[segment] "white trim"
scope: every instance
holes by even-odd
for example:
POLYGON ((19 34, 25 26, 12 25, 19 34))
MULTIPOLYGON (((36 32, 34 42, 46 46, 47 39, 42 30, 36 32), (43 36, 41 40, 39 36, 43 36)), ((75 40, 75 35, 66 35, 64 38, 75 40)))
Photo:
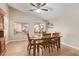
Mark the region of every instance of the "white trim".
POLYGON ((28 41, 25 39, 17 39, 15 40, 8 40, 8 44, 10 42, 18 41, 22 41, 24 40, 28 41))
POLYGON ((71 47, 75 49, 79 50, 79 48, 66 43, 62 42, 61 43, 61 44, 71 47))

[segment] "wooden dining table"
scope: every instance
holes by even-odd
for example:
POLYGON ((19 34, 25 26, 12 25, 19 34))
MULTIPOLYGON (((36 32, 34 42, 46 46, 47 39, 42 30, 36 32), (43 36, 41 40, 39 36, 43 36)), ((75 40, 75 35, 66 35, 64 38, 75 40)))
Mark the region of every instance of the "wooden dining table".
POLYGON ((58 46, 56 47, 60 48, 60 38, 63 36, 53 36, 49 37, 31 37, 32 42, 33 40, 34 45, 33 52, 33 56, 37 55, 36 54, 36 43, 37 41, 41 41, 47 39, 53 39, 58 38, 57 42, 58 44, 58 46))

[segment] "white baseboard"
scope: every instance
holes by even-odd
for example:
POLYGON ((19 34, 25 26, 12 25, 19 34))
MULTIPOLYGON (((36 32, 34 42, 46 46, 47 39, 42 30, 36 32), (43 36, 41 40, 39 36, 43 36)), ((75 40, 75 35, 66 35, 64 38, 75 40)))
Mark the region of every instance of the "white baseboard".
POLYGON ((79 48, 66 43, 62 42, 60 43, 73 48, 79 50, 79 48))
POLYGON ((16 39, 14 40, 8 40, 8 44, 10 42, 18 41, 22 41, 26 40, 27 41, 26 39, 16 39))

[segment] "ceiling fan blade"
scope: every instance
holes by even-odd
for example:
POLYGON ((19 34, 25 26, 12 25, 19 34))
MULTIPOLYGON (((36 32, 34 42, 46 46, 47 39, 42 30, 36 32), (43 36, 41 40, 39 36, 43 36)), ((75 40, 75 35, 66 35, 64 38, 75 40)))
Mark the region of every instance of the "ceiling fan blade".
POLYGON ((31 6, 38 7, 32 3, 29 4, 33 5, 31 6))
POLYGON ((41 3, 36 3, 37 8, 40 8, 41 3))
POLYGON ((48 9, 40 9, 44 11, 48 11, 48 9))
POLYGON ((31 9, 28 11, 33 11, 37 9, 31 9))
POLYGON ((39 5, 40 7, 41 3, 36 3, 38 7, 39 5))
POLYGON ((42 7, 46 5, 46 3, 44 3, 40 6, 42 7))

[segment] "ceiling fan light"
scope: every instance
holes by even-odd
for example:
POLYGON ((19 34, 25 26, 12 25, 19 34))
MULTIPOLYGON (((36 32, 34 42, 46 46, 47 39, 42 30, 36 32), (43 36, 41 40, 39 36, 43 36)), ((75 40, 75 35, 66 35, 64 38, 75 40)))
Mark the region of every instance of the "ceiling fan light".
POLYGON ((43 10, 40 9, 37 9, 36 12, 39 13, 43 10))

